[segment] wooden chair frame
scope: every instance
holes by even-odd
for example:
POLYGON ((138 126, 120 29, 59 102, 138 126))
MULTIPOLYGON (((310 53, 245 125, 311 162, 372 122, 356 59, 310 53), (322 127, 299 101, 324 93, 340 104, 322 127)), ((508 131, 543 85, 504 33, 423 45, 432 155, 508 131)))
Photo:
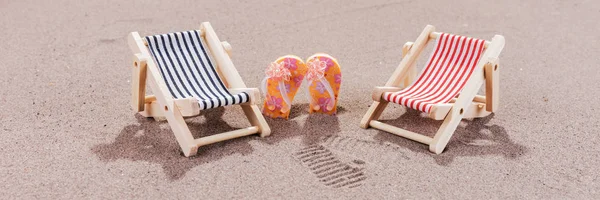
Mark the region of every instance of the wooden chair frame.
POLYGON ((429 150, 434 153, 439 154, 443 151, 460 122, 464 118, 474 118, 485 117, 498 109, 499 97, 499 62, 498 57, 504 47, 505 41, 503 36, 499 35, 495 35, 491 41, 486 41, 484 51, 474 70, 472 75, 466 83, 459 95, 448 103, 434 105, 428 116, 434 120, 445 120, 433 138, 396 127, 377 121, 385 108, 389 102, 388 102, 381 97, 384 92, 392 92, 399 91, 414 81, 417 75, 416 71, 415 62, 418 57, 429 41, 439 37, 441 33, 435 32, 435 26, 427 25, 423 31, 414 42, 407 42, 403 47, 403 57, 399 65, 385 85, 385 87, 376 87, 372 95, 374 101, 361 121, 360 126, 365 129, 371 127, 395 134, 421 143, 429 145, 429 150), (485 81, 486 85, 485 96, 477 95, 478 91, 485 81))
POLYGON ((225 41, 221 42, 217 36, 209 22, 203 22, 200 27, 201 39, 204 39, 211 54, 218 73, 224 83, 230 92, 234 94, 241 92, 247 92, 250 96, 250 101, 246 103, 240 104, 252 127, 246 128, 194 139, 183 117, 194 116, 199 115, 200 109, 197 100, 193 98, 179 99, 174 99, 170 93, 148 49, 146 41, 136 32, 130 33, 128 37, 128 44, 134 55, 133 68, 132 91, 132 97, 131 104, 133 109, 137 112, 146 117, 153 117, 157 120, 167 120, 183 152, 186 157, 197 155, 198 147, 222 141, 258 133, 262 138, 270 135, 271 130, 256 104, 259 94, 258 89, 254 88, 248 88, 243 81, 230 58, 231 50, 231 45, 225 41), (155 95, 145 95, 146 84, 148 84, 155 95))

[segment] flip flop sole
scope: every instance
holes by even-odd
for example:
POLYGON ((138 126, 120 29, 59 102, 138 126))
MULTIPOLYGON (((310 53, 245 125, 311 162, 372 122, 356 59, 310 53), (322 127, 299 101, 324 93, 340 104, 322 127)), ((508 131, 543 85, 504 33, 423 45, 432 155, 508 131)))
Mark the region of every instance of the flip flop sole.
MULTIPOLYGON (((274 62, 279 63, 285 63, 285 67, 290 71, 291 75, 289 80, 284 82, 287 93, 288 98, 291 104, 303 80, 307 70, 305 63, 299 57, 291 55, 287 55, 279 58, 274 62)), ((287 104, 283 99, 279 86, 279 82, 268 79, 266 85, 267 83, 267 95, 264 101, 262 111, 264 115, 273 118, 281 118, 288 119, 291 110, 282 110, 282 108, 286 108, 287 104)))
POLYGON ((338 96, 340 89, 342 79, 340 66, 337 60, 329 55, 324 53, 320 53, 312 56, 307 59, 307 63, 311 62, 315 59, 326 62, 327 66, 325 70, 324 77, 330 85, 333 91, 335 100, 334 105, 332 109, 328 109, 326 105, 331 101, 331 97, 329 93, 323 85, 318 81, 312 81, 309 86, 310 98, 312 98, 310 105, 309 113, 322 113, 330 115, 335 115, 337 112, 337 108, 338 96))

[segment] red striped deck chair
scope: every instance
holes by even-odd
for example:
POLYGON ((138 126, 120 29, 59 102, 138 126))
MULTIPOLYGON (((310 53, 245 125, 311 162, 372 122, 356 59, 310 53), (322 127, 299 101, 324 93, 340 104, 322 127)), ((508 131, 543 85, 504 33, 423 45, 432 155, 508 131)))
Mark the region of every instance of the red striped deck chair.
POLYGON ((419 36, 414 43, 408 41, 403 48, 403 58, 399 65, 384 87, 376 87, 372 95, 373 103, 361 121, 361 128, 367 128, 371 127, 385 131, 422 143, 429 145, 429 150, 437 154, 443 151, 460 122, 464 118, 475 118, 484 117, 497 110, 499 97, 499 82, 498 57, 504 46, 504 36, 496 35, 489 41, 438 32, 434 32, 435 28, 429 24, 419 36), (377 121, 386 106, 390 101, 428 114, 430 118, 444 121, 433 138, 396 127, 377 121), (431 56, 418 77, 414 63, 428 42, 435 39, 435 46, 431 56), (477 94, 482 84, 486 83, 485 96, 477 94))
POLYGON ((226 42, 221 42, 208 22, 203 22, 199 30, 148 36, 143 38, 136 32, 130 33, 128 37, 129 45, 134 54, 132 88, 132 106, 135 111, 146 117, 152 117, 158 121, 166 118, 185 156, 188 157, 197 154, 198 147, 222 141, 257 133, 264 137, 270 135, 270 128, 255 103, 258 102, 258 88, 247 88, 237 71, 230 58, 231 46, 226 42), (183 117, 199 116, 200 111, 230 105, 240 105, 252 126, 250 127, 194 139, 183 117), (145 95, 146 82, 149 86, 154 95, 145 95))

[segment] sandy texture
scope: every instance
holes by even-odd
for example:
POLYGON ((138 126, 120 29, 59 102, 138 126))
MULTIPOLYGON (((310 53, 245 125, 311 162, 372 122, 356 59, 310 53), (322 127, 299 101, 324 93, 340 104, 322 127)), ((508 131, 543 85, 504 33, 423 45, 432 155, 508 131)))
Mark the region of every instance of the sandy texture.
MULTIPOLYGON (((600 112, 599 31, 600 2, 596 1, 527 1, 509 0, 490 3, 475 0, 451 1, 325 1, 179 1, 175 3, 152 1, 0 1, 0 160, 0 196, 6 198, 182 198, 280 199, 285 198, 459 199, 516 198, 600 198, 599 155, 600 112), (195 29, 204 21, 210 21, 222 40, 228 40, 233 46, 234 62, 248 86, 257 87, 267 64, 283 54, 295 54, 304 58, 318 52, 327 52, 339 60, 344 72, 338 117, 308 115, 306 93, 297 97, 289 121, 269 120, 274 133, 268 138, 253 136, 202 147, 197 158, 182 157, 168 124, 136 116, 130 108, 130 53, 125 36, 133 30, 145 35, 195 29), (401 45, 408 41, 413 41, 426 24, 436 25, 436 30, 488 39, 497 33, 506 36, 506 46, 501 57, 501 110, 491 118, 462 121, 445 154, 433 155, 422 145, 381 131, 360 129, 358 123, 370 104, 371 88, 384 83, 400 61, 401 45), (313 166, 301 152, 312 148, 327 153, 322 157, 340 164, 347 172, 324 174, 313 166), (358 181, 343 185, 326 177, 344 178, 358 181)), ((203 112, 203 116, 187 120, 194 134, 200 136, 247 126, 239 106, 203 112)), ((398 106, 391 106, 382 117, 391 123, 417 132, 432 133, 441 122, 430 120, 398 106)))

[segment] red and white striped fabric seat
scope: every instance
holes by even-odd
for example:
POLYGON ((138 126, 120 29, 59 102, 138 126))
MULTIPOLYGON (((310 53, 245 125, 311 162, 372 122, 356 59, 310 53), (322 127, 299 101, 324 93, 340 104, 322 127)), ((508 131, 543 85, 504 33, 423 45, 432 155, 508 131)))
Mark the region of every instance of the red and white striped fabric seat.
POLYGON ((484 48, 485 40, 476 39, 467 37, 442 33, 438 38, 433 52, 425 67, 418 78, 413 84, 402 90, 397 92, 386 92, 382 95, 385 100, 406 106, 424 112, 429 113, 433 105, 443 103, 447 103, 460 92, 473 72, 477 63, 481 56, 484 48))

